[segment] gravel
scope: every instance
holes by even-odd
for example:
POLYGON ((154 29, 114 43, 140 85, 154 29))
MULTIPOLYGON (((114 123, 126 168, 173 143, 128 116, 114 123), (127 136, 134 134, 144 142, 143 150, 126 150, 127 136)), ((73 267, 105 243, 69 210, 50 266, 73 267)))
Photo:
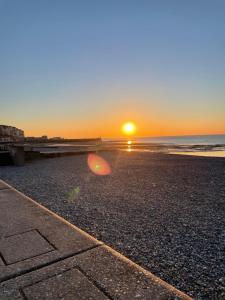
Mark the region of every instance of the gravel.
POLYGON ((112 172, 110 176, 98 176, 93 174, 87 166, 87 155, 81 155, 39 160, 28 163, 23 167, 16 167, 12 166, 0 168, 0 178, 12 185, 16 188, 66 219, 112 247, 161 278, 197 299, 225 299, 225 159, 173 155, 115 151, 100 154, 111 164, 112 172))

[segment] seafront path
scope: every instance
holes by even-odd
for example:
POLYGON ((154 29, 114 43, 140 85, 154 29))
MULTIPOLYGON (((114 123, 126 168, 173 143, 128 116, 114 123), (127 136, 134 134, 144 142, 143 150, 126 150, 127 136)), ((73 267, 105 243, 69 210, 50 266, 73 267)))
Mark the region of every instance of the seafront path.
POLYGON ((126 300, 139 299, 182 299, 187 300, 191 298, 142 268, 114 250, 68 222, 0 180, 0 300, 15 300, 34 300, 38 299, 55 300, 62 299, 66 300, 83 299, 122 299, 126 300))

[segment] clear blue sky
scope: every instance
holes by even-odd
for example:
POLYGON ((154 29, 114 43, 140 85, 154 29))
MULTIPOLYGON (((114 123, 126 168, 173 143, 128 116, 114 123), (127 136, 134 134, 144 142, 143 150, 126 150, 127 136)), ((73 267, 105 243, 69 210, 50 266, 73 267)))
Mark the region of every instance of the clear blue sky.
POLYGON ((162 1, 126 0, 92 0, 88 1, 64 0, 0 0, 0 124, 11 124, 24 129, 27 134, 39 135, 41 134, 71 136, 119 136, 121 123, 127 120, 131 120, 137 123, 138 135, 164 135, 212 133, 225 133, 225 0, 166 0, 162 1))

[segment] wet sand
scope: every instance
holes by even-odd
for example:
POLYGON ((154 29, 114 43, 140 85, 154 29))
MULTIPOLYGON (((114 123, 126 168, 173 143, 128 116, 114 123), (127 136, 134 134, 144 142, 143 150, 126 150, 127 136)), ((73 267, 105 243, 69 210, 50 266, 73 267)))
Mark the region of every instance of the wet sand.
POLYGON ((113 172, 108 176, 95 176, 87 166, 87 157, 83 155, 64 157, 34 161, 22 167, 0 167, 0 178, 6 181, 71 222, 108 244, 174 286, 197 299, 225 299, 225 293, 225 159, 148 153, 117 151, 100 154, 110 163, 113 172))
POLYGON ((225 151, 194 151, 190 152, 170 152, 173 154, 190 155, 198 156, 211 157, 224 157, 225 159, 225 151))

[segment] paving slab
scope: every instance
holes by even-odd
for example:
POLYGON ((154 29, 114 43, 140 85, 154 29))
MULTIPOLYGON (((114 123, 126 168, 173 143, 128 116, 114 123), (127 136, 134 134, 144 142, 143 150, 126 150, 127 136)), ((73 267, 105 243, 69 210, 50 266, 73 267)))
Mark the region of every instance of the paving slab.
POLYGON ((147 299, 158 300, 173 300, 190 300, 191 298, 158 278, 149 272, 145 270, 110 248, 106 246, 100 246, 93 249, 58 262, 4 282, 0 284, 0 299, 6 300, 10 296, 14 300, 15 294, 18 298, 18 291, 24 293, 27 299, 66 299, 68 291, 68 297, 75 297, 67 299, 116 299, 121 300, 134 299, 149 300, 147 299), (93 294, 84 298, 81 292, 82 288, 86 289, 88 294, 93 294), (96 290, 100 290, 98 294, 96 290))
POLYGON ((102 300, 107 299, 130 300, 134 299, 149 300, 167 300, 171 299, 190 300, 190 297, 160 279, 137 265, 125 257, 64 220, 14 189, 1 189, 0 194, 0 294, 0 300, 29 300, 42 299, 50 300, 91 299, 102 300))
POLYGON ((13 276, 21 274, 30 269, 39 267, 58 260, 81 252, 101 244, 101 243, 82 231, 51 212, 24 195, 12 188, 10 189, 4 189, 0 190, 0 256, 3 262, 5 258, 5 266, 0 265, 0 282, 13 276))
POLYGON ((14 235, 0 240, 0 251, 4 259, 7 264, 11 264, 30 258, 49 252, 55 250, 43 237, 39 234, 37 230, 33 230, 31 231, 14 235))
POLYGON ((104 295, 94 284, 77 269, 72 269, 61 274, 60 274, 53 277, 37 283, 31 286, 24 288, 23 291, 24 294, 28 300, 41 300, 39 299, 48 300, 57 300, 62 299, 66 300, 83 299, 94 299, 105 300, 110 299, 104 295))

